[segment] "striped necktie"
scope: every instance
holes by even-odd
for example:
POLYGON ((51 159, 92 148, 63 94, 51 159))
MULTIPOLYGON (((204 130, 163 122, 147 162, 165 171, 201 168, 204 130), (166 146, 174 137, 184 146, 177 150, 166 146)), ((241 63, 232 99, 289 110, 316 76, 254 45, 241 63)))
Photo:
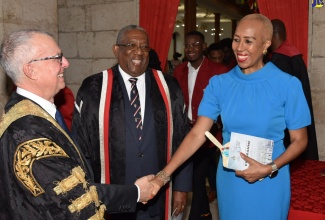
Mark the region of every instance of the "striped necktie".
POLYGON ((129 80, 131 83, 130 102, 131 106, 133 110, 133 115, 135 119, 135 123, 138 133, 139 137, 139 141, 141 141, 142 137, 142 123, 141 112, 141 108, 139 96, 138 90, 136 84, 138 79, 136 78, 130 78, 129 80))

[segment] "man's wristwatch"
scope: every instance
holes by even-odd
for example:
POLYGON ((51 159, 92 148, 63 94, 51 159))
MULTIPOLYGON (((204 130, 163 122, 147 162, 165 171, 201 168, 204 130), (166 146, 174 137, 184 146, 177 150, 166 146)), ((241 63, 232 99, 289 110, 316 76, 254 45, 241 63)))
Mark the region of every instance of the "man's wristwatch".
POLYGON ((267 165, 271 165, 272 171, 270 175, 268 176, 271 178, 275 177, 277 175, 278 171, 277 165, 273 162, 272 162, 267 165))

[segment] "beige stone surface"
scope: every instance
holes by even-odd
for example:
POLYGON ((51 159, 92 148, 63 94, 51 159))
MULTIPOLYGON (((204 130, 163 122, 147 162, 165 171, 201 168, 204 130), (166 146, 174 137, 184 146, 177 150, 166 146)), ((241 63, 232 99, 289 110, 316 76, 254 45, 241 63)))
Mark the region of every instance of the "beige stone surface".
POLYGON ((0 94, 0 118, 4 112, 4 107, 7 101, 8 97, 7 95, 0 94))
MULTIPOLYGON (((317 57, 313 57, 310 62, 309 67, 309 75, 310 83, 312 90, 325 90, 325 78, 323 72, 324 74, 324 66, 323 64, 325 60, 325 58, 317 57)), ((325 51, 325 48, 324 49, 325 51)))
POLYGON ((325 161, 325 150, 324 146, 325 140, 325 123, 317 123, 316 126, 317 134, 318 132, 317 138, 318 148, 319 156, 319 160, 324 161, 325 161))
POLYGON ((107 30, 118 30, 125 26, 129 24, 138 24, 138 19, 136 16, 136 2, 132 1, 130 2, 114 3, 110 4, 98 5, 94 5, 91 7, 92 15, 92 27, 94 31, 107 30))
POLYGON ((58 12, 59 32, 71 32, 82 31, 86 31, 86 24, 87 17, 86 15, 87 9, 82 7, 73 7, 71 8, 60 8, 59 7, 58 12))
POLYGON ((78 55, 78 48, 77 33, 73 32, 71 33, 60 33, 58 43, 59 41, 59 44, 65 57, 68 58, 77 57, 78 55))
POLYGON ((29 0, 27 5, 26 0, 18 0, 12 1, 2 0, 2 11, 4 19, 17 20, 23 20, 24 22, 28 21, 32 23, 34 22, 51 23, 57 23, 57 1, 47 1, 33 0, 29 0))
MULTIPOLYGON (((312 40, 311 47, 312 57, 321 57, 325 58, 325 54, 324 52, 325 46, 323 42, 323 41, 325 34, 325 21, 313 21, 312 31, 312 35, 309 36, 313 39, 312 40)), ((325 13, 325 7, 324 9, 324 15, 325 13)))
POLYGON ((308 12, 310 13, 309 22, 309 70, 310 82, 312 93, 313 105, 315 121, 317 138, 319 156, 320 160, 325 161, 325 101, 325 71, 324 67, 325 57, 325 46, 323 42, 323 39, 325 35, 325 8, 313 8, 308 12))
MULTIPOLYGON (((0 19, 4 18, 3 17, 3 10, 0 10, 0 19)), ((3 1, 1 0, 0 3, 0 9, 3 9, 3 1)), ((0 24, 0 26, 1 26, 1 25, 0 24)))
POLYGON ((65 79, 68 85, 69 84, 76 84, 80 85, 83 79, 89 75, 91 73, 93 73, 92 68, 93 59, 74 59, 70 58, 68 60, 70 64, 69 69, 68 67, 65 71, 65 79))
POLYGON ((78 54, 80 58, 92 58, 96 59, 101 58, 114 58, 114 55, 112 51, 112 47, 115 43, 117 34, 116 31, 103 31, 101 32, 86 32, 78 33, 77 37, 78 47, 78 54))

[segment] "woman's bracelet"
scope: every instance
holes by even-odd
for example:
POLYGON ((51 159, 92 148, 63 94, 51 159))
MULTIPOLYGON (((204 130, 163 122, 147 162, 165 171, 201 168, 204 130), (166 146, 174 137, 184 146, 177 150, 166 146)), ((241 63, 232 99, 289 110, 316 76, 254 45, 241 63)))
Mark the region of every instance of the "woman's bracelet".
POLYGON ((163 171, 158 172, 156 175, 156 177, 160 179, 162 181, 164 185, 168 182, 170 181, 170 176, 168 176, 166 172, 162 170, 163 171))

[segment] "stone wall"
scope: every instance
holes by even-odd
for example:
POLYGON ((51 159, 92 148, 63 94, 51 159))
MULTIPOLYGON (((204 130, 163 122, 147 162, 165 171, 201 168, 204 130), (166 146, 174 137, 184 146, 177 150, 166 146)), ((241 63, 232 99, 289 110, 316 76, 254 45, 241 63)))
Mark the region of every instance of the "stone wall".
POLYGON ((314 113, 316 128, 318 147, 319 156, 320 160, 325 161, 325 96, 325 72, 324 68, 325 58, 325 46, 323 38, 325 35, 325 7, 321 8, 310 8, 309 25, 309 61, 308 68, 312 93, 314 113))
MULTIPOLYGON (((57 0, 32 0, 28 1, 22 0, 0 0, 0 42, 2 42, 4 37, 12 32, 16 30, 22 29, 37 28, 46 30, 52 34, 53 34, 56 39, 58 35, 57 12, 57 0)), ((0 115, 2 115, 4 106, 12 90, 12 85, 11 80, 7 78, 3 71, 0 67, 0 115)))
POLYGON ((82 80, 88 76, 108 68, 115 64, 116 60, 112 51, 113 44, 115 44, 118 31, 123 27, 130 24, 139 24, 138 0, 58 0, 59 43, 65 56, 70 63, 70 67, 65 72, 65 76, 67 84, 72 90, 75 95, 82 82, 82 80))

